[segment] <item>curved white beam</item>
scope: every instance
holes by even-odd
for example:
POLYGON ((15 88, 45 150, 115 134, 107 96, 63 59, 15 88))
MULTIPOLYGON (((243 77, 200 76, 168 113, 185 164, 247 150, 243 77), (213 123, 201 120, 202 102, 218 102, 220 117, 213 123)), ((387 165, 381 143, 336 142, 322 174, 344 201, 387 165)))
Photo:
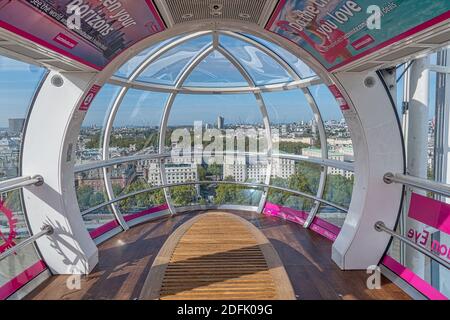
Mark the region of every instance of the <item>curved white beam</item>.
MULTIPOLYGON (((196 55, 181 73, 175 84, 175 88, 180 88, 184 83, 189 76, 198 65, 210 54, 214 51, 214 47, 212 43, 211 45, 204 49, 196 55)), ((159 145, 159 152, 160 154, 165 152, 165 142, 167 134, 167 129, 169 117, 174 102, 177 95, 175 92, 171 93, 166 103, 161 120, 160 126, 159 145)), ((167 188, 163 188, 167 204, 171 213, 172 214, 176 214, 176 209, 173 204, 171 197, 170 190, 167 188)), ((165 159, 162 159, 160 167, 161 181, 164 186, 168 184, 165 167, 165 159)))

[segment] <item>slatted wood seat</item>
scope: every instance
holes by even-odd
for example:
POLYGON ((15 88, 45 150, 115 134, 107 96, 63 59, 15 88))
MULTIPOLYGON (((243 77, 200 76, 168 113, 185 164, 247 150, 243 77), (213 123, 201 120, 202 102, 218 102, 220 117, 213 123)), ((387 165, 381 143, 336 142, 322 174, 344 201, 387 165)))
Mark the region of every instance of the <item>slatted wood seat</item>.
POLYGON ((184 300, 227 300, 240 299, 244 300, 263 299, 295 299, 292 287, 286 272, 276 252, 267 239, 259 230, 246 220, 228 213, 214 212, 198 216, 190 220, 175 231, 162 248, 154 262, 141 294, 141 299, 184 300))

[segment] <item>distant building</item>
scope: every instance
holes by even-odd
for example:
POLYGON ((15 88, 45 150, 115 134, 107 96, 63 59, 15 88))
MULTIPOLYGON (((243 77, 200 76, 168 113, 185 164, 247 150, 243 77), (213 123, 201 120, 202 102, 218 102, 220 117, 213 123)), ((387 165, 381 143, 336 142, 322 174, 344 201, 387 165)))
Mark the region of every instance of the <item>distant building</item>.
POLYGON ((217 128, 220 130, 224 129, 224 118, 220 116, 219 116, 217 120, 217 128))
MULTIPOLYGON (((260 161, 252 164, 247 156, 245 159, 238 157, 233 164, 224 164, 224 178, 232 177, 234 181, 239 182, 253 181, 260 182, 264 182, 266 178, 268 165, 267 161, 260 161)), ((284 179, 288 179, 295 174, 295 161, 286 159, 274 159, 272 165, 272 172, 271 176, 284 179)))
MULTIPOLYGON (((344 147, 334 150, 330 150, 328 153, 328 159, 332 160, 344 162, 354 162, 353 148, 348 147, 344 147)), ((354 172, 348 171, 341 169, 332 167, 328 167, 327 173, 330 175, 339 175, 344 177, 348 179, 352 178, 354 176, 354 172)), ((310 148, 302 150, 302 155, 310 157, 319 158, 322 156, 321 150, 317 148, 310 148)))
POLYGON ((16 134, 20 134, 22 131, 24 126, 25 120, 26 119, 9 119, 9 133, 16 134))

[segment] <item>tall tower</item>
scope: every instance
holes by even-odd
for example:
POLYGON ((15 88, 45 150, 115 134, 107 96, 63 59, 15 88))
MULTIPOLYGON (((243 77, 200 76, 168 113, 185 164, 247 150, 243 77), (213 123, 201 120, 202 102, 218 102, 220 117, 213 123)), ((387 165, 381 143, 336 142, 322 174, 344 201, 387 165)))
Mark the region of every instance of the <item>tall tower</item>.
POLYGON ((220 116, 219 116, 217 120, 217 128, 220 130, 224 129, 224 118, 220 116))

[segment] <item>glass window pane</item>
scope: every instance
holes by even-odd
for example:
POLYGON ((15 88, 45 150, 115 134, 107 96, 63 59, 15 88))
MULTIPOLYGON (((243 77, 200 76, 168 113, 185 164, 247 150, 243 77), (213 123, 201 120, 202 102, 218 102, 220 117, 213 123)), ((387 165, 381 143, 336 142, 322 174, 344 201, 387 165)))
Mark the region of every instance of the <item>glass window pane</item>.
POLYGON ((78 140, 76 152, 77 156, 77 164, 83 164, 98 161, 102 159, 102 134, 104 129, 104 125, 107 119, 110 110, 121 88, 121 87, 110 85, 105 85, 98 94, 89 109, 83 122, 78 140))
POLYGON ((163 111, 169 95, 166 94, 130 89, 125 96, 123 101, 116 115, 110 141, 110 157, 115 158, 140 154, 152 154, 158 152, 159 138, 159 128, 163 111))
MULTIPOLYGON (((22 205, 21 191, 18 190, 0 195, 0 254, 30 237, 30 234, 22 205)), ((26 247, 15 254, 8 257, 0 262, 0 287, 20 274, 25 270, 38 262, 40 258, 34 246, 32 245, 26 247)))
POLYGON ((306 64, 295 56, 286 50, 273 43, 257 37, 250 35, 245 35, 259 42, 267 47, 276 53, 280 56, 287 62, 288 62, 290 66, 294 68, 294 69, 301 78, 308 78, 316 75, 314 71, 306 64))
POLYGON ((310 90, 312 95, 315 99, 324 121, 330 158, 334 160, 353 162, 354 158, 353 146, 349 129, 338 103, 328 88, 324 85, 312 86, 310 90))
POLYGON ((19 164, 23 135, 24 126, 29 108, 36 91, 43 77, 46 73, 46 69, 38 67, 8 58, 0 56, 0 180, 4 180, 16 177, 20 174, 19 164))
POLYGON ((279 83, 289 82, 293 80, 284 68, 273 59, 259 49, 247 43, 228 36, 220 36, 220 43, 233 55, 237 58, 251 76, 257 85, 265 85, 279 83))
POLYGON ((314 156, 321 158, 321 143, 318 124, 309 104, 303 92, 299 90, 267 93, 262 94, 267 108, 272 129, 274 136, 278 136, 278 142, 273 146, 276 148, 275 153, 281 153, 301 155, 307 152, 312 152, 308 149, 313 149, 315 153, 314 156))
POLYGON ((181 72, 198 53, 212 42, 212 37, 208 35, 209 36, 203 36, 193 40, 186 42, 164 54, 163 56, 149 66, 137 79, 138 81, 169 85, 174 85, 181 72))
POLYGON ((142 51, 133 57, 124 64, 119 69, 115 74, 115 76, 125 78, 129 78, 136 69, 148 58, 158 50, 171 42, 179 38, 180 37, 176 37, 160 42, 142 51))
POLYGON ((249 85, 233 64, 220 53, 216 51, 211 54, 196 67, 184 84, 185 87, 214 87, 218 88, 225 87, 245 87, 249 85))

